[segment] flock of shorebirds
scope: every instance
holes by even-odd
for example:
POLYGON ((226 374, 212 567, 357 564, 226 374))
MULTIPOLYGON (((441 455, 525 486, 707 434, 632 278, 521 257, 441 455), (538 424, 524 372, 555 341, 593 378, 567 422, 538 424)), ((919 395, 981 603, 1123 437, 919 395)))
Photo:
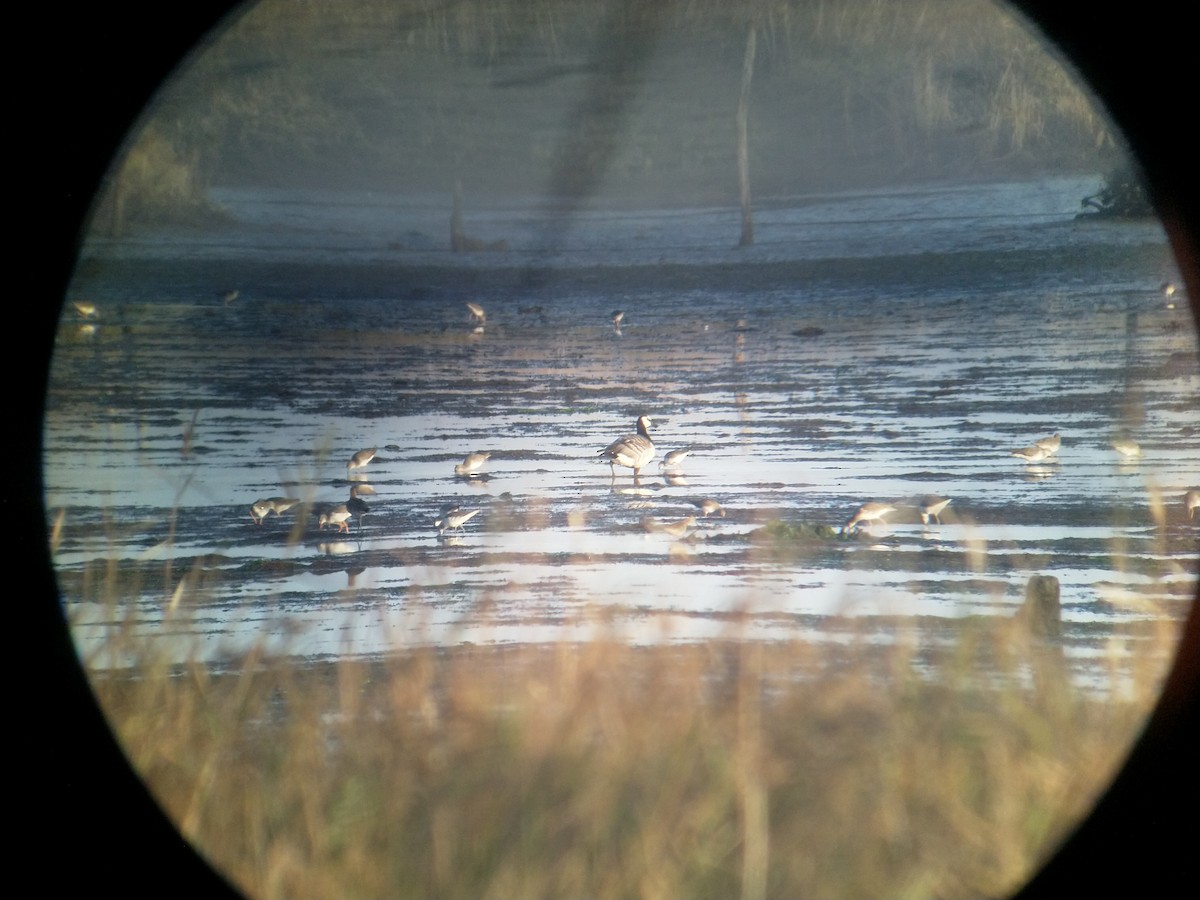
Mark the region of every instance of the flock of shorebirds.
MULTIPOLYGON (((635 483, 643 467, 653 459, 656 451, 649 434, 650 418, 642 415, 637 422, 637 433, 617 439, 598 452, 609 461, 614 480, 616 464, 633 469, 635 483)), ((311 509, 320 530, 336 526, 339 533, 350 533, 350 520, 357 518, 361 529, 361 520, 370 508, 361 496, 375 492, 368 484, 353 484, 350 489, 350 497, 343 503, 319 503, 311 509)), ((450 532, 460 532, 482 510, 451 503, 443 506, 432 524, 440 535, 450 532)), ((257 499, 250 507, 250 515, 255 524, 262 525, 272 512, 278 516, 301 504, 300 499, 285 497, 272 497, 257 499)), ((469 479, 481 476, 492 453, 474 450, 453 467, 455 475, 469 479)), ((663 524, 655 520, 645 520, 646 529, 681 536, 695 523, 695 515, 680 522, 663 524)), ((346 462, 347 475, 368 465, 377 456, 378 448, 369 448, 357 452, 346 462)), ((666 454, 659 467, 670 473, 678 471, 689 450, 675 450, 666 454)), ((692 501, 702 516, 726 514, 721 504, 709 497, 692 501)))
MULTIPOLYGON (((634 483, 638 484, 641 471, 655 459, 657 449, 650 434, 651 418, 642 414, 636 420, 634 433, 619 437, 597 452, 600 459, 608 462, 613 480, 618 466, 632 470, 634 483)), ((336 526, 339 532, 349 533, 350 520, 357 518, 361 530, 362 518, 370 509, 360 495, 374 493, 368 484, 353 484, 347 501, 336 504, 320 504, 312 508, 320 530, 336 526)), ((716 500, 708 497, 689 501, 697 508, 697 513, 674 521, 646 518, 641 522, 646 530, 683 538, 696 524, 697 516, 725 515, 725 508, 716 500)), ((899 504, 871 501, 861 505, 843 526, 842 533, 848 535, 860 528, 868 528, 900 509, 899 504)), ((444 505, 432 523, 440 535, 459 532, 481 512, 481 508, 465 508, 457 504, 444 505)), ((1061 446, 1061 435, 1055 434, 1038 440, 1027 447, 1011 451, 1011 455, 1030 463, 1053 460, 1061 446)), ((251 518, 260 526, 272 511, 278 516, 301 503, 296 498, 274 497, 257 500, 250 508, 251 518)), ((923 525, 942 524, 941 515, 953 501, 949 498, 929 494, 914 504, 923 525)), ((474 450, 453 467, 455 475, 469 479, 481 476, 492 453, 474 450)), ((658 467, 667 474, 678 474, 691 450, 681 449, 665 453, 658 467)), ((347 463, 347 475, 368 465, 376 456, 377 447, 356 452, 347 463)), ((1200 488, 1186 491, 1183 500, 1189 521, 1194 520, 1200 505, 1200 488)), ((1112 447, 1126 459, 1141 455, 1140 447, 1130 439, 1112 441, 1112 447)))
MULTIPOLYGON (((1061 443, 1061 435, 1056 433, 1051 436, 1040 438, 1028 446, 1010 451, 1010 455, 1031 464, 1050 462, 1056 462, 1061 443)), ((843 531, 849 533, 859 526, 883 521, 885 516, 896 511, 898 507, 889 503, 873 501, 861 506, 847 523, 843 531)), ((950 499, 930 495, 922 498, 916 506, 923 525, 928 525, 931 520, 941 525, 940 513, 951 503, 950 499)), ((1117 452, 1123 461, 1134 460, 1142 456, 1142 449, 1137 442, 1129 438, 1116 438, 1110 442, 1111 448, 1117 452)), ((1192 488, 1184 493, 1182 500, 1189 521, 1194 521, 1200 505, 1200 488, 1192 488)))
MULTIPOLYGON (((1027 447, 1011 451, 1011 455, 1024 460, 1028 463, 1036 463, 1055 460, 1061 444, 1061 439, 1059 433, 1050 437, 1042 438, 1027 447)), ((1142 456, 1142 450, 1140 446, 1135 440, 1128 438, 1118 438, 1110 441, 1110 445, 1124 460, 1133 460, 1142 456)))
MULTIPOLYGON (((617 466, 631 469, 636 486, 642 469, 654 459, 657 449, 650 434, 651 418, 642 414, 636 420, 634 433, 619 437, 597 452, 600 458, 608 462, 614 481, 617 466)), ((320 504, 313 508, 320 530, 336 525, 339 532, 349 533, 350 519, 361 519, 370 509, 360 495, 373 492, 369 485, 357 484, 351 487, 349 499, 339 504, 320 504)), ((646 517, 642 522, 646 530, 683 538, 695 524, 697 516, 726 515, 723 506, 711 497, 689 501, 697 508, 697 513, 671 522, 646 517)), ((843 526, 842 533, 848 535, 883 521, 901 508, 897 503, 870 501, 861 505, 843 526)), ((1029 464, 1056 462, 1062 436, 1056 433, 1009 453, 1029 464)), ((482 511, 478 508, 465 508, 456 504, 444 505, 432 523, 440 534, 463 531, 465 526, 482 511)), ((949 498, 928 494, 913 504, 924 526, 942 523, 941 515, 953 501, 949 498)), ((257 500, 251 507, 251 517, 259 526, 273 511, 277 516, 299 504, 297 499, 277 497, 257 500)), ((475 450, 454 466, 455 474, 466 479, 481 476, 491 453, 475 450)), ((690 450, 680 449, 665 453, 658 466, 667 474, 678 474, 690 450)), ((1131 438, 1116 438, 1110 445, 1125 460, 1135 460, 1143 454, 1140 446, 1131 438)), ((470 301, 466 303, 473 331, 482 332, 487 320, 486 311, 480 304, 470 301)), ((348 474, 367 465, 376 456, 377 448, 356 452, 347 463, 348 474)), ((1200 489, 1189 489, 1182 498, 1189 521, 1194 520, 1200 505, 1200 489)), ((623 310, 613 310, 610 321, 619 336, 625 315, 623 310)), ((226 304, 236 299, 237 291, 229 291, 224 297, 226 304)))
MULTIPOLYGON (((597 453, 608 462, 614 479, 616 465, 631 469, 636 484, 644 467, 655 458, 656 448, 649 432, 651 419, 643 414, 636 419, 635 432, 616 439, 597 453)), ((339 533, 349 533, 349 521, 357 519, 360 527, 370 506, 361 498, 374 492, 368 484, 354 484, 345 503, 320 503, 312 508, 320 530, 336 526, 339 533)), ((872 501, 860 505, 841 530, 845 535, 881 522, 901 507, 893 503, 872 501)), ((1062 437, 1057 433, 1009 453, 1029 464, 1056 462, 1062 437)), ((449 503, 443 507, 433 523, 439 534, 461 531, 482 510, 449 503)), ((279 516, 301 503, 300 499, 273 497, 256 500, 249 509, 252 520, 260 526, 272 512, 279 516)), ((923 525, 941 524, 940 516, 952 502, 949 498, 930 495, 921 498, 915 505, 923 525)), ((696 524, 696 514, 679 520, 667 522, 649 518, 642 520, 646 530, 682 537, 696 524)), ((456 475, 470 479, 481 475, 491 453, 476 451, 469 454, 453 468, 456 475)), ((1143 455, 1137 441, 1123 437, 1112 440, 1110 446, 1125 460, 1135 460, 1143 455)), ((690 451, 682 448, 666 453, 658 466, 667 473, 678 473, 690 451)), ((486 310, 478 302, 468 301, 466 305, 473 330, 481 333, 487 321, 486 310)), ((691 500, 699 516, 726 515, 723 506, 712 498, 691 500)), ((347 463, 347 475, 369 463, 376 457, 377 447, 356 452, 347 463)), ((1200 505, 1200 487, 1186 490, 1183 501, 1189 521, 1194 521, 1200 505)), ((97 316, 95 303, 79 301, 72 304, 84 320, 97 316)), ((624 310, 614 310, 610 317, 615 333, 620 336, 625 316, 624 310)), ((235 288, 217 292, 226 307, 236 301, 241 293, 235 288)), ((1174 301, 1175 285, 1168 283, 1161 288, 1168 301, 1174 301)))

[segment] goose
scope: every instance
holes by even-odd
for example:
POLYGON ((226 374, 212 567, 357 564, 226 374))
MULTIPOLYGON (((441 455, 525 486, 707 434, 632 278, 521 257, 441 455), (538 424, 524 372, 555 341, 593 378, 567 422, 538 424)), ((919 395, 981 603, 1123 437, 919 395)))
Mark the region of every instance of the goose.
POLYGON ((443 508, 441 516, 434 521, 434 527, 438 529, 439 535, 448 530, 462 531, 464 525, 480 512, 480 509, 464 509, 456 505, 450 505, 443 508))
POLYGON ((486 323, 486 313, 483 307, 477 303, 469 301, 465 303, 469 311, 472 321, 481 325, 486 323))
POLYGON ((940 514, 952 502, 951 499, 934 496, 928 496, 921 499, 920 504, 920 513, 923 524, 928 525, 931 518, 941 525, 940 514))
POLYGON ((1034 463, 1043 461, 1052 455, 1045 447, 1035 444, 1027 447, 1011 451, 1009 455, 1022 459, 1028 463, 1034 463))
POLYGON ((648 416, 643 415, 638 417, 636 424, 637 433, 619 438, 597 453, 610 461, 610 468, 615 478, 615 465, 619 464, 633 469, 634 477, 637 481, 641 469, 655 456, 655 447, 649 435, 649 427, 652 423, 648 416))
POLYGON ((369 448, 357 452, 352 456, 347 464, 347 470, 348 472, 365 466, 373 460, 377 452, 377 448, 369 448))
POLYGON ((690 449, 670 450, 659 463, 660 470, 664 469, 670 471, 676 470, 680 468, 684 460, 690 453, 690 449))
POLYGON ((1111 446, 1125 459, 1133 459, 1142 456, 1142 450, 1136 441, 1126 438, 1120 438, 1112 441, 1111 446))
POLYGON ((1184 496, 1184 504, 1188 514, 1189 521, 1195 519, 1196 510, 1200 508, 1200 489, 1189 489, 1184 496))
POLYGON ((1061 439, 1060 434, 1056 433, 1053 436, 1041 438, 1034 442, 1034 446, 1044 449, 1050 455, 1056 454, 1060 448, 1061 444, 1061 439))
POLYGON ((476 451, 468 454, 464 459, 462 463, 455 465, 455 474, 462 476, 475 476, 490 457, 491 452, 482 452, 476 451))
POLYGON ((859 508, 843 528, 843 534, 852 533, 860 523, 872 523, 878 521, 882 521, 883 517, 896 510, 893 505, 882 502, 871 501, 864 504, 859 508))
POLYGON ((298 504, 299 500, 290 498, 278 497, 258 499, 250 508, 251 519, 261 526, 267 515, 273 512, 278 516, 298 504))
POLYGON ((361 499, 360 493, 364 493, 368 494, 373 493, 373 489, 368 485, 353 485, 350 490, 350 495, 345 505, 350 514, 358 518, 360 531, 362 527, 362 517, 368 512, 370 508, 366 502, 361 499))

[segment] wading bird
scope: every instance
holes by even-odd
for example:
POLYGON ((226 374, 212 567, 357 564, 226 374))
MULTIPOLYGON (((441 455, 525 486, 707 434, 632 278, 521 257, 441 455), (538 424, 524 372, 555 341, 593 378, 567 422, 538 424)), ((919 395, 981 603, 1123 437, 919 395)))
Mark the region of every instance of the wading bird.
POLYGON ((449 530, 462 531, 464 525, 480 512, 480 509, 464 509, 456 505, 450 505, 443 508, 441 515, 434 522, 434 527, 438 529, 439 535, 449 530))
POLYGON ((923 525, 928 525, 931 518, 941 525, 940 514, 952 501, 950 499, 934 496, 928 496, 921 499, 920 504, 920 512, 923 525))
POLYGON ((479 472, 490 457, 491 452, 482 452, 476 451, 468 454, 464 459, 462 463, 455 465, 455 474, 462 476, 473 476, 479 473, 479 472))
POLYGON ((1049 437, 1042 438, 1034 442, 1034 446, 1042 448, 1050 455, 1056 454, 1060 448, 1061 444, 1061 439, 1060 434, 1056 433, 1049 437))
POLYGON ((1027 447, 1011 451, 1010 455, 1021 459, 1029 463, 1035 463, 1044 461, 1053 454, 1040 445, 1034 444, 1027 447))
POLYGON ((726 516, 726 511, 720 503, 714 499, 710 498, 704 498, 690 500, 689 502, 700 510, 702 516, 707 516, 716 514, 722 517, 726 516))
POLYGON ((377 452, 377 448, 369 448, 357 452, 352 456, 347 464, 347 471, 349 472, 365 466, 373 460, 377 452))
POLYGON ((353 515, 345 502, 329 508, 319 514, 318 519, 318 526, 323 531, 327 525, 337 525, 339 532, 349 533, 348 521, 353 515))
POLYGON ((648 533, 664 533, 676 538, 682 538, 694 526, 696 521, 695 516, 688 516, 682 519, 671 522, 666 522, 650 517, 642 519, 642 526, 648 533))
POLYGON ((358 518, 360 532, 362 528, 362 517, 368 512, 370 508, 366 502, 360 498, 360 494, 373 494, 375 490, 368 485, 353 485, 350 490, 350 496, 345 505, 348 511, 354 516, 358 518))
POLYGON ((290 498, 278 497, 258 499, 250 508, 251 517, 257 525, 262 525, 267 515, 273 512, 278 516, 295 506, 300 500, 290 498))
POLYGON ((1129 460, 1142 456, 1142 451, 1138 443, 1132 439, 1124 438, 1112 440, 1111 445, 1124 459, 1129 460))
POLYGON ((872 501, 864 504, 860 507, 842 529, 844 534, 850 534, 862 523, 870 524, 882 520, 888 514, 895 511, 895 507, 888 503, 872 501))
POLYGON ((615 464, 633 469, 635 482, 638 478, 641 470, 655 455, 655 447, 649 435, 650 417, 643 415, 638 417, 636 425, 637 433, 619 438, 597 453, 610 462, 610 469, 615 479, 615 464))
POLYGON ((660 462, 658 468, 676 473, 681 468, 684 460, 690 453, 690 449, 681 449, 668 452, 660 462))

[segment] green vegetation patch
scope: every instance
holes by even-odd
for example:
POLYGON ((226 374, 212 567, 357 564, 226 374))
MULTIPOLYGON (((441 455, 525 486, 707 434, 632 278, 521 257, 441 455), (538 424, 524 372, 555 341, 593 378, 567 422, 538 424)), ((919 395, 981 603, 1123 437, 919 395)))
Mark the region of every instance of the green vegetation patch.
POLYGON ((819 542, 823 543, 844 538, 837 529, 827 524, 817 524, 805 522, 791 523, 776 519, 749 533, 750 541, 757 544, 773 544, 780 545, 819 542))

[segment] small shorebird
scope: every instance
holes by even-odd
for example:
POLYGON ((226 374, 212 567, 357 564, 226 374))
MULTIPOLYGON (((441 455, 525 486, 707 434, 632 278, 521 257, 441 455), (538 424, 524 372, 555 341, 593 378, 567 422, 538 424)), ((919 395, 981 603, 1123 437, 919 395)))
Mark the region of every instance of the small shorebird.
POLYGON ((1034 442, 1034 446, 1044 449, 1050 455, 1056 454, 1060 448, 1061 444, 1061 439, 1060 434, 1056 433, 1049 437, 1041 438, 1034 442))
POLYGON ((1053 454, 1045 448, 1037 444, 1034 444, 1027 447, 1011 451, 1010 455, 1021 459, 1029 463, 1035 463, 1044 461, 1053 454))
POLYGON ((87 301, 77 301, 72 304, 82 318, 90 318, 96 314, 97 308, 94 303, 87 301))
POLYGON ((365 466, 373 460, 377 452, 377 448, 369 448, 357 452, 352 456, 347 464, 347 470, 348 472, 365 466))
POLYGON ((468 301, 466 305, 470 313, 471 321, 480 325, 486 324, 486 313, 483 307, 477 303, 468 301))
POLYGON ((240 295, 240 289, 234 288, 218 292, 218 294, 222 299, 225 306, 229 305, 236 301, 240 295))
POLYGON ((319 514, 318 519, 318 526, 323 531, 327 525, 337 525, 339 533, 344 532, 349 533, 348 521, 353 514, 345 502, 329 508, 319 514))
POLYGON ((714 499, 710 498, 703 498, 690 500, 689 502, 700 510, 701 515, 706 517, 710 515, 716 514, 722 517, 726 516, 726 511, 720 503, 714 499))
POLYGON ((251 519, 261 526, 267 515, 273 512, 278 516, 300 503, 297 499, 278 497, 258 499, 250 508, 251 519))
POLYGON ((483 466, 490 457, 491 452, 481 452, 478 451, 469 453, 465 458, 463 462, 455 465, 455 474, 462 476, 472 476, 477 475, 483 466))
POLYGON ((690 453, 690 449, 681 449, 668 452, 659 463, 659 468, 677 472, 681 467, 684 460, 690 453))
POLYGON ((438 529, 439 535, 448 530, 462 531, 464 525, 480 512, 480 509, 464 509, 456 505, 450 505, 443 508, 441 515, 434 522, 434 527, 438 529))
POLYGON ((685 536, 689 529, 695 525, 696 520, 695 516, 689 516, 672 522, 666 522, 650 517, 643 518, 641 524, 646 531, 652 533, 664 533, 679 538, 685 536))
POLYGON ((1195 519, 1196 510, 1200 508, 1200 489, 1189 489, 1184 496, 1184 504, 1187 511, 1189 520, 1195 519))
POLYGON ((648 416, 642 415, 637 418, 637 433, 619 438, 597 453, 610 461, 610 468, 615 478, 615 465, 619 464, 633 469, 635 482, 638 478, 641 470, 655 455, 655 448, 648 431, 651 421, 648 416))
POLYGON ((844 534, 852 533, 861 522, 869 524, 878 521, 882 521, 884 516, 895 511, 895 507, 889 503, 871 501, 864 504, 860 507, 842 529, 844 534))
POLYGON ((934 496, 926 496, 921 499, 920 504, 920 512, 923 525, 928 525, 931 518, 941 525, 940 514, 952 502, 951 499, 934 496))
POLYGON ((1136 458, 1142 456, 1142 450, 1136 441, 1126 438, 1120 438, 1112 441, 1111 445, 1123 458, 1127 460, 1136 458))

